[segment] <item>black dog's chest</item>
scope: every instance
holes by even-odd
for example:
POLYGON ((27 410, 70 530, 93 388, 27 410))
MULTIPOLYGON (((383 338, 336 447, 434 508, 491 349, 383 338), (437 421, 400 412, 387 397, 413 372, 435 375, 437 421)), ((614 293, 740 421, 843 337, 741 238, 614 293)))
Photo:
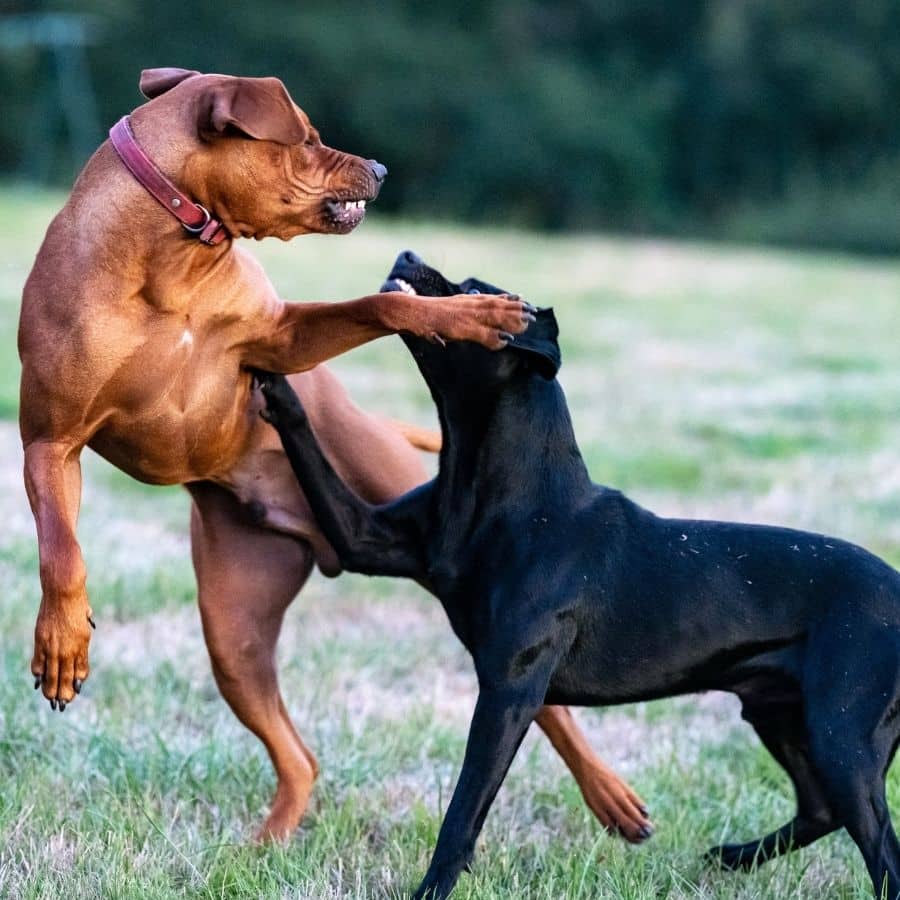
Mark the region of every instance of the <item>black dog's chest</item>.
POLYGON ((518 559, 514 535, 508 534, 501 525, 484 523, 466 536, 436 530, 429 543, 426 559, 429 587, 442 604, 455 634, 473 655, 481 643, 489 637, 494 617, 491 612, 492 604, 508 599, 515 604, 515 596, 507 597, 523 567, 522 561, 518 559))
POLYGON ((469 651, 473 653, 477 626, 477 609, 480 602, 483 585, 468 566, 462 567, 452 561, 443 559, 428 567, 428 582, 431 589, 441 602, 453 630, 458 638, 469 651))

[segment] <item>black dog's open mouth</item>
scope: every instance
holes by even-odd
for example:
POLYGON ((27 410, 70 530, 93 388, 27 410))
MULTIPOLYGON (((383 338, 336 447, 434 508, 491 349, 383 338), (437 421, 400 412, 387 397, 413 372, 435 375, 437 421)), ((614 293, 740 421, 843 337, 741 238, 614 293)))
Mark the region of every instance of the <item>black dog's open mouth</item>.
POLYGON ((394 276, 390 276, 382 285, 380 289, 381 292, 387 292, 398 291, 413 295, 417 295, 417 291, 413 288, 411 284, 402 278, 394 276))
POLYGON ((334 199, 326 200, 324 204, 324 215, 330 226, 335 230, 342 232, 349 232, 359 224, 365 216, 367 199, 357 199, 334 199))

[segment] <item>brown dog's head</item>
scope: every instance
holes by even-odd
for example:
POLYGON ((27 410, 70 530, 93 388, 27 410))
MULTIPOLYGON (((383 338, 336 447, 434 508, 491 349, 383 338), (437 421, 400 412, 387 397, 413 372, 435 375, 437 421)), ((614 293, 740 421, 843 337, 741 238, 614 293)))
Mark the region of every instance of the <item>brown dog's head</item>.
POLYGON ((348 233, 364 219, 366 202, 376 198, 387 171, 381 164, 327 147, 303 111, 292 100, 282 82, 275 78, 243 78, 168 68, 145 70, 140 79, 140 91, 153 102, 141 109, 168 107, 173 111, 172 120, 184 124, 190 136, 178 187, 194 194, 235 235, 258 238, 273 236, 286 240, 304 233, 348 233))

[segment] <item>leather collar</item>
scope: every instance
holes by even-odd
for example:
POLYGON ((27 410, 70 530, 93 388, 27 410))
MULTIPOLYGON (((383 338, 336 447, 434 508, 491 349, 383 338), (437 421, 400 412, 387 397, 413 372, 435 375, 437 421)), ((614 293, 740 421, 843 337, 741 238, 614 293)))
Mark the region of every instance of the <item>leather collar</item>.
POLYGON ((126 114, 110 129, 109 136, 113 147, 124 164, 139 183, 171 214, 178 220, 189 234, 205 244, 216 245, 230 235, 221 222, 213 218, 206 208, 194 202, 174 186, 138 144, 131 127, 129 118, 126 114))

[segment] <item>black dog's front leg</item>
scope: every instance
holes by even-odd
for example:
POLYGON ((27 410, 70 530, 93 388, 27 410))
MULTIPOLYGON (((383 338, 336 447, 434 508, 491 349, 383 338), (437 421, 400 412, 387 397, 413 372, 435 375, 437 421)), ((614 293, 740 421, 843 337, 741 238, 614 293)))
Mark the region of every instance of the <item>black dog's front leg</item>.
POLYGON ((419 487, 390 504, 375 507, 365 502, 349 489, 323 454, 299 399, 284 375, 261 372, 254 372, 268 405, 261 415, 277 429, 293 470, 320 526, 337 553, 342 567, 348 570, 373 575, 390 575, 422 578, 424 568, 419 550, 424 518, 427 512, 430 484, 419 487))
POLYGON ((461 872, 469 866, 477 839, 489 809, 527 730, 543 703, 551 673, 558 657, 546 645, 527 674, 495 686, 481 685, 470 729, 462 770, 438 837, 437 845, 427 872, 414 896, 414 900, 444 900, 453 889, 461 872))

